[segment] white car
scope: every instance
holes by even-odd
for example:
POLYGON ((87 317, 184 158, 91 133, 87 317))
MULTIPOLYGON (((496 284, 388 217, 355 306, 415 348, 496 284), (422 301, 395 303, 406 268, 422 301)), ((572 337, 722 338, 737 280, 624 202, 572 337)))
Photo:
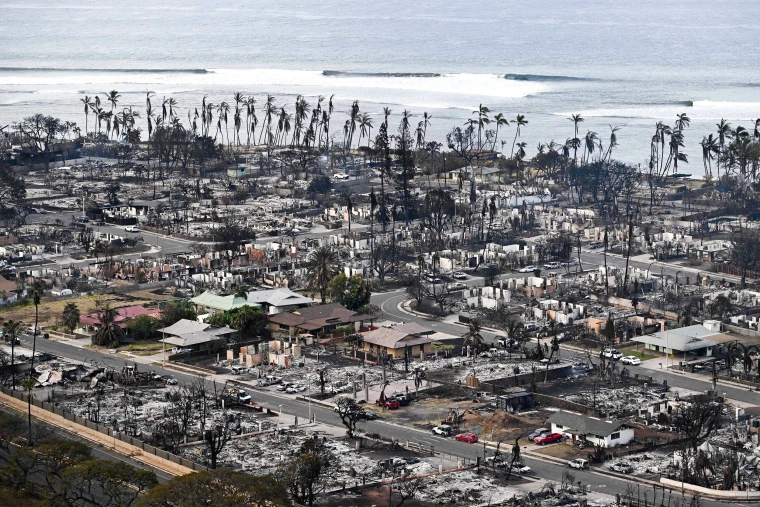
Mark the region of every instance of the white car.
POLYGON ((602 356, 603 356, 608 359, 612 359, 613 361, 617 361, 621 359, 622 358, 622 354, 618 351, 615 349, 606 349, 602 351, 602 356))
POLYGON ((560 264, 557 262, 551 262, 546 264, 543 266, 547 269, 556 269, 560 267, 560 264))
POLYGON ((620 363, 631 365, 640 365, 641 361, 638 357, 634 356, 625 356, 620 359, 620 363))
POLYGON ((447 437, 451 435, 453 431, 452 427, 448 425, 441 425, 433 428, 432 431, 433 434, 445 437, 447 437))
POLYGON ((575 459, 568 462, 568 466, 572 468, 578 469, 580 470, 589 468, 589 463, 588 461, 584 459, 578 458, 579 459, 575 459))
POLYGON ((532 474, 533 470, 529 467, 521 463, 517 462, 512 465, 512 471, 521 475, 532 474))
POLYGON ((531 273, 535 270, 538 269, 537 266, 531 265, 529 266, 527 266, 520 269, 519 270, 520 273, 531 273))
POLYGON ((136 233, 140 231, 138 226, 132 225, 128 226, 126 226, 125 229, 126 232, 131 232, 136 233))
POLYGON ((448 285, 448 290, 462 290, 467 288, 467 285, 461 282, 455 282, 448 285))
POLYGON ((342 173, 338 173, 334 175, 334 179, 337 180, 348 180, 350 175, 342 173))
POLYGON ((453 278, 457 280, 465 280, 468 278, 466 274, 462 272, 456 272, 453 274, 453 278))

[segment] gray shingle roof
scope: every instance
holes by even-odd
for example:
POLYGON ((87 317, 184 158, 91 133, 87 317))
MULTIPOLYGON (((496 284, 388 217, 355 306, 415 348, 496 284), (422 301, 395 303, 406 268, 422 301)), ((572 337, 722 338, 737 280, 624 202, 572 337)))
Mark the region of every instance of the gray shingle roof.
POLYGON ((602 437, 608 436, 626 424, 622 421, 607 421, 575 413, 563 411, 559 411, 547 419, 547 422, 556 424, 573 431, 582 434, 590 434, 602 437))

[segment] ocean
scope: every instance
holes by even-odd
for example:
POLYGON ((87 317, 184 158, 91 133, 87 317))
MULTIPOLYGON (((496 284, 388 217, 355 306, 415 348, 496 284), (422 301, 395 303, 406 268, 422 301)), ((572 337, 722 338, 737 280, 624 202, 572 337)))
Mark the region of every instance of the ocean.
MULTIPOLYGON (((760 71, 754 45, 760 24, 760 3, 735 0, 658 0, 516 1, 478 0, 462 2, 388 0, 368 3, 343 0, 299 0, 275 2, 199 0, 149 2, 133 0, 27 0, 0 4, 0 127, 38 112, 85 124, 81 97, 116 90, 122 94, 118 108, 130 106, 143 114, 137 125, 144 129, 145 91, 155 92, 154 107, 165 97, 177 100, 181 120, 207 95, 210 102, 232 101, 234 91, 255 96, 260 104, 269 92, 292 113, 297 94, 314 104, 318 96, 336 96, 332 130, 342 139, 341 127, 352 102, 357 99, 361 110, 375 116, 375 134, 385 106, 392 108, 391 122, 397 124, 403 109, 412 112, 414 126, 426 111, 432 117, 426 139, 444 142, 446 133, 469 119, 481 103, 511 119, 523 113, 529 122, 520 132, 530 157, 539 143, 563 142, 574 134, 569 114, 582 113, 581 136, 588 130, 596 131, 607 147, 611 127, 620 126, 613 156, 631 164, 645 163, 656 121, 672 125, 678 113, 686 113, 692 120, 684 141, 690 164, 678 166, 681 172, 702 175, 701 138, 713 131, 720 118, 752 130, 760 112, 760 71)), ((515 131, 511 126, 499 132, 509 154, 515 131)))

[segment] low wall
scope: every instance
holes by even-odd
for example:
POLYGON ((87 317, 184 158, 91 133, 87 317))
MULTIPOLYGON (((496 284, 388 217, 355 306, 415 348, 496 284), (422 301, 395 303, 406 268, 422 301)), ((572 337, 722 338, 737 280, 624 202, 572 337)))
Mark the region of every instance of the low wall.
POLYGON ((682 489, 701 494, 701 495, 714 497, 727 500, 760 500, 760 492, 732 491, 716 490, 691 484, 665 478, 661 478, 660 483, 674 489, 682 489))
POLYGON ((754 338, 760 338, 760 332, 755 330, 742 327, 730 324, 723 323, 724 330, 733 332, 740 335, 749 337, 754 338))
MULTIPOLYGON (((114 431, 107 426, 83 419, 66 410, 56 407, 52 403, 44 402, 32 398, 32 415, 48 423, 68 430, 86 439, 97 443, 114 451, 131 457, 148 465, 173 475, 184 475, 193 471, 207 471, 207 467, 148 445, 138 439, 114 431)), ((3 387, 0 393, 0 403, 20 411, 26 411, 28 401, 26 396, 23 392, 11 390, 3 387)))

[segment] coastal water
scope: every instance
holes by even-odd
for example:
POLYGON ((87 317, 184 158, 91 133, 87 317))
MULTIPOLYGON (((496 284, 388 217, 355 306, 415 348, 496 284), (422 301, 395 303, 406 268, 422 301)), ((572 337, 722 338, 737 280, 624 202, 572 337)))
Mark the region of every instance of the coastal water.
MULTIPOLYGON (((677 113, 687 113, 692 121, 684 143, 691 162, 681 171, 702 175, 700 140, 723 118, 752 130, 755 118, 760 118, 760 74, 754 41, 760 27, 760 2, 729 0, 662 0, 515 1, 479 0, 464 2, 386 0, 379 2, 297 0, 280 2, 199 0, 149 2, 133 0, 25 0, 0 4, 0 128, 34 112, 51 114, 84 126, 85 118, 80 98, 116 89, 122 94, 118 108, 131 106, 144 115, 145 91, 155 92, 154 106, 164 97, 176 98, 182 120, 207 94, 209 102, 232 101, 232 94, 238 91, 262 101, 269 92, 292 113, 295 96, 302 93, 313 105, 318 95, 335 95, 334 129, 340 141, 345 114, 353 100, 358 100, 361 110, 374 114, 377 128, 383 107, 391 107, 396 124, 403 109, 412 111, 415 125, 425 111, 433 117, 426 137, 444 142, 447 131, 464 123, 481 103, 511 119, 523 113, 529 121, 520 134, 531 156, 539 142, 563 142, 574 133, 568 114, 582 113, 581 136, 589 129, 598 133, 607 147, 611 125, 621 127, 614 156, 630 163, 644 163, 656 121, 672 124, 677 113)), ((515 130, 511 126, 499 132, 509 153, 515 130)))

